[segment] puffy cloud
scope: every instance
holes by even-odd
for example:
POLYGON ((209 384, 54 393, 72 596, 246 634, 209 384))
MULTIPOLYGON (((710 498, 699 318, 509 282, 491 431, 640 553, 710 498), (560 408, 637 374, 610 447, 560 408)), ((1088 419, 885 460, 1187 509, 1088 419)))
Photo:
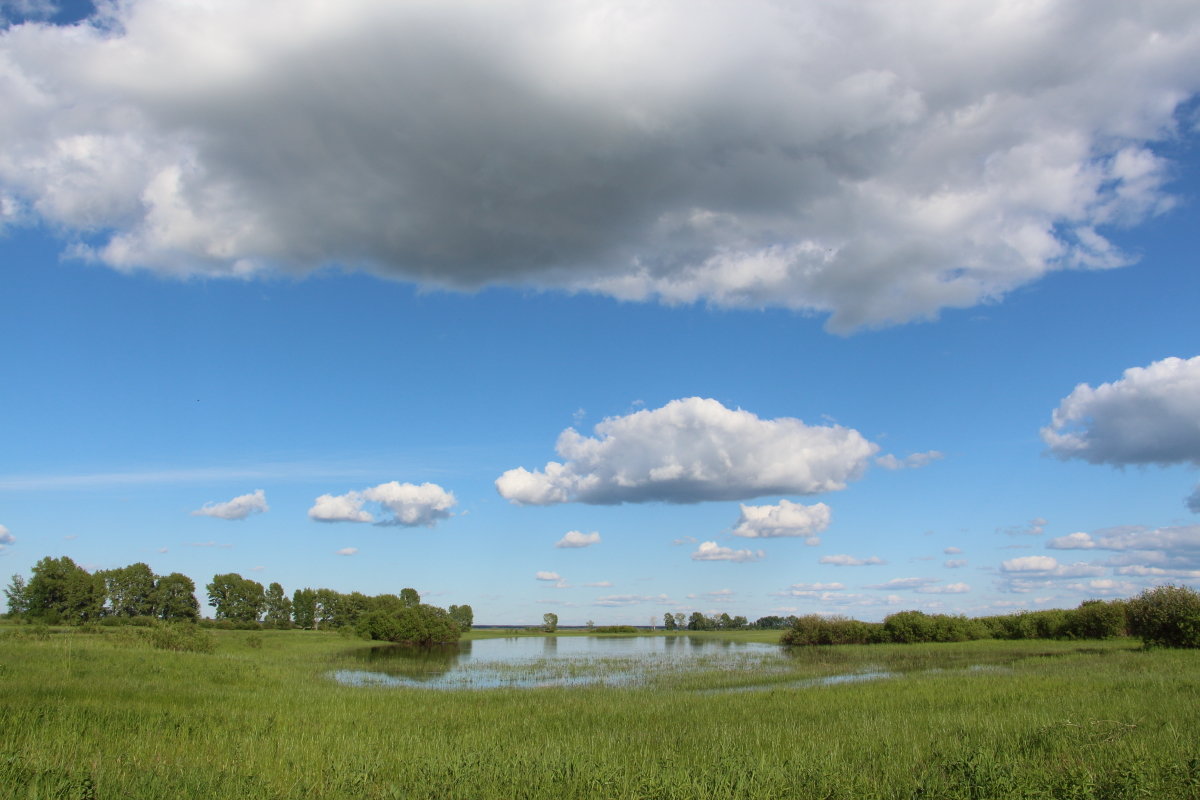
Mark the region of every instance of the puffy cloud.
POLYGON ((508 470, 495 481, 499 494, 517 504, 544 505, 574 501, 593 504, 660 501, 679 503, 746 499, 767 494, 811 494, 839 490, 862 473, 870 456, 879 449, 855 430, 837 426, 810 426, 795 418, 761 419, 748 411, 729 409, 716 400, 695 397, 671 401, 661 408, 608 418, 595 426, 596 437, 585 437, 570 427, 560 434, 555 449, 565 462, 549 462, 542 471, 508 470))
POLYGON ((1109 579, 1095 579, 1090 581, 1079 583, 1068 584, 1067 588, 1082 593, 1094 595, 1110 595, 1127 596, 1138 592, 1142 587, 1134 582, 1109 579))
POLYGON ((1085 532, 1077 532, 1068 535, 1051 539, 1047 541, 1045 546, 1050 549, 1093 549, 1096 545, 1089 534, 1085 532))
POLYGON ((1193 579, 1200 579, 1200 569, 1166 569, 1159 567, 1155 567, 1139 565, 1128 565, 1115 568, 1114 573, 1121 575, 1128 575, 1142 577, 1163 577, 1193 579))
POLYGON ((352 547, 346 547, 336 551, 336 554, 340 556, 352 556, 358 553, 358 548, 352 547))
POLYGON ((537 571, 534 578, 539 581, 555 582, 563 580, 562 578, 558 573, 550 571, 537 571))
POLYGON ((228 520, 242 520, 253 514, 263 513, 269 510, 264 491, 260 489, 252 493, 239 496, 225 502, 208 502, 201 508, 190 513, 195 516, 208 516, 228 520))
POLYGON ((752 551, 748 549, 736 550, 731 548, 720 546, 715 542, 710 541, 701 543, 698 548, 691 556, 692 560, 703 561, 718 561, 747 562, 760 560, 766 556, 763 550, 752 551))
POLYGON ((556 548, 583 548, 600 542, 601 538, 598 532, 583 533, 575 530, 566 533, 555 545, 556 548))
POLYGON ((953 569, 966 567, 969 560, 963 559, 947 559, 942 566, 953 569))
POLYGON ((308 512, 309 518, 321 522, 362 522, 388 526, 420 526, 433 527, 440 520, 448 518, 457 501, 452 493, 433 483, 415 484, 392 481, 360 491, 352 491, 342 495, 323 495, 317 498, 308 512), (374 515, 363 507, 369 502, 378 504, 391 516, 377 521, 374 515))
POLYGON ((837 566, 853 566, 876 565, 886 564, 887 562, 876 556, 872 556, 865 558, 860 558, 845 554, 838 554, 834 555, 824 556, 819 559, 819 563, 837 566))
POLYGON ((1048 556, 1026 556, 1003 561, 1000 569, 1005 572, 1047 572, 1056 569, 1059 565, 1055 558, 1048 556))
POLYGON ((7 527, 1 524, 0 525, 0 550, 15 543, 16 539, 7 527))
POLYGON ((55 229, 93 234, 99 243, 78 252, 120 270, 148 269, 166 275, 248 276, 277 271, 304 273, 332 263, 431 286, 519 285, 594 291, 625 299, 745 307, 775 306, 826 313, 834 330, 901 322, 990 301, 1055 269, 1116 267, 1129 260, 1098 232, 1104 225, 1135 223, 1171 204, 1161 187, 1170 167, 1151 147, 1176 129, 1175 114, 1199 86, 1200 14, 1187 4, 1055 3, 994 7, 924 0, 915 4, 736 3, 529 3, 264 0, 250 7, 228 0, 184 5, 134 0, 102 5, 104 20, 68 29, 35 24, 8 28, 0 41, 5 122, 0 138, 0 197, 8 197, 6 218, 39 220, 55 229))
POLYGON ((1053 412, 1050 425, 1042 429, 1041 435, 1053 454, 1061 458, 1079 458, 1095 464, 1200 464, 1200 355, 1191 359, 1167 358, 1144 367, 1125 369, 1122 379, 1094 388, 1087 384, 1079 384, 1053 412))
POLYGON ((934 450, 921 453, 915 453, 901 459, 891 454, 886 454, 875 459, 876 464, 888 470, 915 469, 925 466, 932 462, 944 458, 944 453, 934 450))
POLYGON ((740 505, 741 514, 732 532, 735 536, 750 538, 793 537, 804 537, 806 545, 820 545, 818 534, 827 528, 831 519, 831 511, 828 505, 821 503, 808 506, 781 499, 779 504, 756 506, 740 505))

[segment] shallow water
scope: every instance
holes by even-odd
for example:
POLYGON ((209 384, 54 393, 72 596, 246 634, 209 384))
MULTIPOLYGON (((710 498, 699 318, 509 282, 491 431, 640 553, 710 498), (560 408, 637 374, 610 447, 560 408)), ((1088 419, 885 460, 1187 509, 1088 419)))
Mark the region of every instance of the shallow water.
POLYGON ((419 687, 444 689, 602 685, 609 686, 637 685, 670 673, 701 670, 777 672, 786 668, 789 662, 787 651, 775 644, 730 641, 690 636, 620 637, 572 636, 564 637, 514 637, 476 640, 435 648, 414 648, 395 644, 355 649, 345 654, 340 668, 332 671, 330 677, 345 685, 371 687, 419 687))

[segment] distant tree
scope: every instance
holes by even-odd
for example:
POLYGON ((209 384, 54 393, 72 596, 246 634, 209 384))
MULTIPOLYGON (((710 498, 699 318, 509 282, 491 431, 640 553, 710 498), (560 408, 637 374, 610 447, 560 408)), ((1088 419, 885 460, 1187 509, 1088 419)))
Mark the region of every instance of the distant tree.
POLYGON ((261 584, 235 573, 214 575, 213 581, 206 586, 209 604, 214 607, 216 618, 247 622, 257 621, 261 615, 265 606, 265 594, 261 584))
POLYGON ((314 590, 306 588, 296 590, 293 595, 292 604, 294 623, 302 629, 316 629, 316 594, 314 590))
POLYGON ((403 588, 400 593, 400 598, 404 606, 409 607, 415 607, 420 605, 420 596, 416 589, 410 588, 403 588))
POLYGON ((1144 645, 1184 648, 1200 648, 1200 593, 1186 586, 1162 585, 1145 591, 1128 601, 1128 616, 1130 633, 1142 639, 1144 645))
POLYGON ((663 617, 664 627, 667 630, 677 630, 677 625, 674 617, 671 612, 666 612, 663 617))
POLYGON ((589 619, 586 623, 586 628, 590 631, 594 630, 596 626, 593 620, 589 619))
POLYGON ((265 622, 277 628, 287 628, 291 625, 292 603, 285 593, 280 583, 274 581, 268 587, 265 593, 265 622))
POLYGON ((157 617, 170 621, 196 621, 199 617, 199 603, 195 596, 195 584, 191 578, 181 573, 175 572, 156 580, 153 603, 157 617))
POLYGON ((103 580, 89 573, 65 555, 57 559, 45 557, 34 566, 25 594, 30 615, 52 621, 85 622, 101 616, 105 594, 103 580))
POLYGON ((697 611, 692 613, 687 624, 687 629, 697 631, 710 630, 710 621, 701 612, 697 611))
POLYGON ((553 633, 557 631, 558 623, 558 618, 557 614, 550 612, 543 614, 543 630, 549 633, 553 633))
POLYGON ((338 616, 338 607, 340 599, 339 593, 334 590, 326 588, 318 588, 315 592, 315 614, 316 618, 314 627, 336 627, 338 616))
POLYGON ((684 612, 676 612, 674 615, 675 621, 675 625, 676 629, 683 629, 685 625, 686 616, 684 612))
POLYGON ((104 611, 106 615, 123 617, 150 616, 155 615, 154 602, 154 594, 157 577, 145 562, 138 562, 127 566, 101 571, 95 574, 104 582, 106 597, 104 611))
POLYGON ((458 627, 445 609, 430 605, 421 604, 401 608, 394 612, 372 611, 362 616, 356 628, 361 636, 371 639, 419 645, 430 645, 457 641, 461 635, 458 627))
POLYGON ((727 630, 733 628, 733 621, 731 617, 728 613, 724 612, 713 620, 713 627, 718 630, 727 630))
POLYGON ((735 630, 739 630, 747 628, 749 623, 746 617, 741 615, 737 615, 732 618, 730 628, 735 630))
POLYGON ((458 626, 461 632, 467 632, 471 630, 473 623, 473 611, 471 606, 467 604, 461 605, 451 605, 448 609, 448 613, 458 626))
POLYGON ((15 617, 20 617, 27 613, 28 609, 27 587, 24 577, 19 574, 14 574, 8 586, 4 591, 8 601, 8 615, 15 617))

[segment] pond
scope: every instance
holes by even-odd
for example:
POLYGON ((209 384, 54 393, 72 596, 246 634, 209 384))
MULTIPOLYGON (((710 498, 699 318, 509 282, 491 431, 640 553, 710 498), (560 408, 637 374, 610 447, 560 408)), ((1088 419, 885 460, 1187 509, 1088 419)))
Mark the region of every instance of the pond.
POLYGON ((392 645, 359 648, 344 654, 341 667, 330 674, 333 679, 348 686, 419 687, 446 689, 518 688, 591 685, 620 686, 640 685, 689 672, 724 672, 767 675, 787 670, 790 660, 787 650, 774 644, 735 641, 689 636, 642 636, 620 637, 584 636, 486 638, 442 647, 420 648, 392 645))

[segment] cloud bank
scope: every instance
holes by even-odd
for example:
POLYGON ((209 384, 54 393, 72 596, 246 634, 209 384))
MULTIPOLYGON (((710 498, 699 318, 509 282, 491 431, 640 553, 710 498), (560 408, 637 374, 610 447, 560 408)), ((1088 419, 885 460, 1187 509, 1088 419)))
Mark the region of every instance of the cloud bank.
POLYGON ((1163 187, 1170 167, 1151 147, 1177 130, 1176 113, 1200 87, 1200 9, 1188 3, 1072 0, 1050 4, 963 4, 924 0, 900 4, 621 2, 405 2, 278 0, 176 4, 126 0, 83 27, 24 24, 1 32, 0 225, 42 224, 64 233, 70 253, 122 270, 182 277, 306 273, 330 264, 430 286, 470 289, 495 284, 596 292, 624 299, 744 307, 778 306, 828 315, 833 331, 898 323, 993 300, 1056 269, 1117 267, 1130 261, 1103 236, 1105 226, 1134 224, 1172 204, 1163 187))
POLYGON ((373 523, 378 525, 411 527, 420 526, 433 527, 441 520, 449 517, 457 501, 452 493, 433 483, 413 484, 393 481, 359 491, 352 491, 342 495, 325 494, 317 498, 308 512, 309 519, 320 522, 350 522, 373 523), (367 503, 377 503, 384 516, 380 519, 365 508, 367 503))
POLYGON ((662 501, 676 503, 745 499, 770 494, 813 494, 844 489, 847 481, 859 477, 878 448, 855 430, 834 425, 810 426, 795 418, 764 420, 747 411, 728 409, 716 400, 695 397, 671 401, 661 408, 608 418, 595 426, 595 437, 585 437, 570 427, 561 433, 555 447, 564 462, 550 462, 541 470, 529 471, 522 467, 507 471, 494 482, 501 496, 520 505, 547 505, 569 502, 611 504, 662 501))
POLYGON ((228 520, 243 520, 254 514, 264 513, 269 510, 264 490, 259 489, 252 493, 239 496, 225 502, 208 502, 201 508, 191 512, 193 516, 208 516, 228 520))

